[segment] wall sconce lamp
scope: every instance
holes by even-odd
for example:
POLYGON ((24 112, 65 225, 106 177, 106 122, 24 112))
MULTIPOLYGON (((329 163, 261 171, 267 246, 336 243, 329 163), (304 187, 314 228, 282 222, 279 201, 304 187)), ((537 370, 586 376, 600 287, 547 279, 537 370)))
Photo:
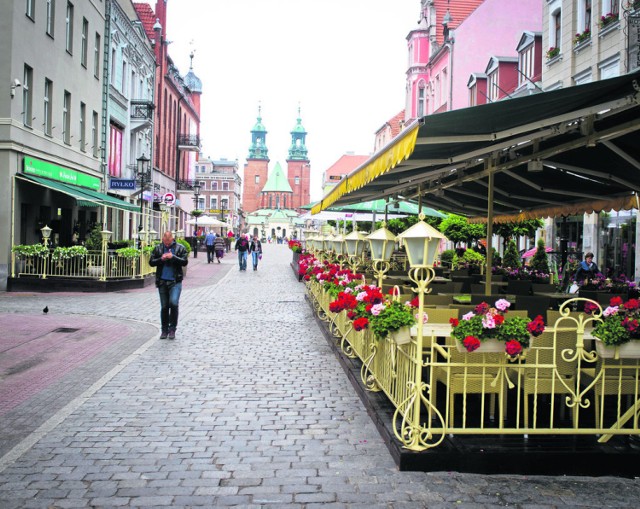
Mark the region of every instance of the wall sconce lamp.
POLYGON ((12 98, 15 97, 16 93, 16 88, 20 87, 21 85, 20 81, 17 78, 13 80, 10 87, 10 94, 12 98))

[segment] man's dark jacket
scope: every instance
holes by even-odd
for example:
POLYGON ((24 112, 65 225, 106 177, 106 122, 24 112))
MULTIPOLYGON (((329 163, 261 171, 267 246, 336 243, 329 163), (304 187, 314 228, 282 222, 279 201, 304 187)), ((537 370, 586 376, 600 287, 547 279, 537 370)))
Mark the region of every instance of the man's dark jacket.
POLYGON ((150 257, 149 264, 156 267, 156 286, 159 286, 161 279, 162 270, 165 263, 172 263, 174 266, 176 282, 181 282, 183 279, 183 271, 182 267, 188 265, 188 255, 184 246, 174 241, 172 245, 168 248, 174 250, 173 257, 168 261, 162 261, 162 256, 165 252, 165 247, 162 242, 155 247, 150 257))

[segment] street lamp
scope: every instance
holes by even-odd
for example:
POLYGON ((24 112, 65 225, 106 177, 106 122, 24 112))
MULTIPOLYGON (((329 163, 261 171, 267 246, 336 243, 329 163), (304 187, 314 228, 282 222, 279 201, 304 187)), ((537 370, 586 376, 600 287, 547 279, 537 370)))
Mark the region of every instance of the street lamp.
MULTIPOLYGON (((194 190, 194 196, 193 198, 196 211, 198 208, 200 191, 201 187, 200 182, 196 181, 193 186, 194 190)), ((194 252, 194 258, 197 258, 198 244, 198 215, 195 215, 195 239, 194 245, 195 243, 194 252)))
POLYGON ((355 273, 363 259, 364 252, 366 244, 367 234, 363 232, 354 231, 344 237, 345 241, 348 260, 349 265, 353 273, 355 273))
POLYGON ((139 229, 142 230, 143 226, 143 214, 144 196, 144 192, 146 185, 151 179, 149 164, 151 160, 143 154, 137 159, 137 173, 136 177, 140 184, 141 189, 140 194, 140 224, 139 229))
MULTIPOLYGON (((40 229, 42 234, 44 247, 48 246, 52 230, 52 229, 46 225, 40 229)), ((49 253, 47 250, 44 257, 44 264, 42 276, 42 279, 46 279, 47 267, 47 262, 49 257, 49 253)))
POLYGON ((100 280, 105 281, 106 279, 108 263, 107 262, 107 248, 108 242, 113 232, 106 230, 100 231, 102 243, 102 262, 103 270, 101 275, 100 280))
POLYGON ((382 289, 382 282, 386 277, 386 272, 388 272, 390 267, 390 260, 394 250, 396 237, 393 233, 386 228, 383 221, 383 226, 366 237, 370 244, 371 252, 371 257, 373 261, 373 270, 376 276, 378 283, 378 287, 382 289))
MULTIPOLYGON (((420 221, 397 236, 405 246, 410 266, 409 276, 411 280, 418 288, 413 290, 418 294, 417 338, 416 352, 423 352, 424 295, 432 290, 427 288, 436 275, 433 266, 441 241, 446 238, 441 232, 424 222, 424 214, 420 213, 419 217, 420 221)), ((407 409, 403 415, 411 416, 402 422, 401 426, 402 430, 401 436, 408 437, 403 441, 406 448, 418 451, 425 449, 424 437, 429 435, 428 431, 420 421, 420 406, 422 402, 424 388, 422 378, 422 370, 416 368, 410 390, 414 401, 412 410, 407 409)), ((432 346, 447 359, 448 353, 434 341, 432 346)), ((429 407, 429 423, 431 419, 431 407, 429 407)))

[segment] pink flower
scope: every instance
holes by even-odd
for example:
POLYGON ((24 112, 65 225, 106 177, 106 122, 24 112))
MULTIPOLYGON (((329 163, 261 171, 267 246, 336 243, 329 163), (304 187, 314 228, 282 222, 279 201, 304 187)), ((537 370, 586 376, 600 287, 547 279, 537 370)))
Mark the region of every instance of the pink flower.
POLYGON ((511 306, 510 302, 505 299, 500 299, 495 302, 495 304, 496 308, 501 311, 505 311, 511 306))
POLYGON ((495 329, 496 325, 493 315, 486 315, 482 318, 482 322, 483 328, 490 329, 495 329))
POLYGON ((371 314, 375 316, 379 315, 385 308, 386 307, 384 304, 380 303, 381 304, 376 304, 372 306, 371 310, 371 314))
POLYGON ((609 306, 603 311, 603 315, 606 317, 612 316, 617 314, 619 309, 618 306, 609 306))
POLYGON ((462 316, 462 320, 470 320, 476 315, 472 312, 470 312, 462 316))

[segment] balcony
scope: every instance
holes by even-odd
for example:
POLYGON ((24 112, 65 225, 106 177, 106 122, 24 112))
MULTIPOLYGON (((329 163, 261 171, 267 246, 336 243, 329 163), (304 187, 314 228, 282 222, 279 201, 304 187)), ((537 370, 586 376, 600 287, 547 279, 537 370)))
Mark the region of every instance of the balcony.
POLYGON ((179 180, 177 183, 177 190, 182 190, 191 191, 193 190, 193 186, 195 182, 194 180, 179 180))
POLYGON ((200 145, 199 135, 178 135, 178 148, 179 150, 199 152, 201 148, 200 145))
POLYGON ((153 124, 153 113, 155 106, 153 102, 148 100, 130 100, 130 109, 131 131, 134 132, 151 127, 153 124))

